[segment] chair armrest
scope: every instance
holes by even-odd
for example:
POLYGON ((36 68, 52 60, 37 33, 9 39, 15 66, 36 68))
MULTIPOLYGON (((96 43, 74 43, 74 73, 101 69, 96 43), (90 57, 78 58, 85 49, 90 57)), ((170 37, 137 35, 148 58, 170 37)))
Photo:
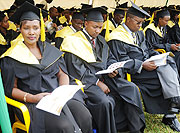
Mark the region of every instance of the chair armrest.
POLYGON ((29 131, 30 121, 30 117, 28 109, 25 104, 22 103, 7 97, 6 95, 5 97, 6 101, 8 104, 18 108, 21 110, 23 115, 25 124, 27 131, 28 132, 29 131))
POLYGON ((165 53, 167 52, 163 49, 155 49, 155 51, 157 51, 161 53, 165 53))
POLYGON ((131 76, 128 72, 126 76, 127 76, 127 81, 131 82, 131 76))
MULTIPOLYGON (((78 85, 83 85, 81 81, 77 79, 75 79, 75 81, 77 84, 78 85)), ((84 89, 82 87, 81 89, 84 94, 84 89)))

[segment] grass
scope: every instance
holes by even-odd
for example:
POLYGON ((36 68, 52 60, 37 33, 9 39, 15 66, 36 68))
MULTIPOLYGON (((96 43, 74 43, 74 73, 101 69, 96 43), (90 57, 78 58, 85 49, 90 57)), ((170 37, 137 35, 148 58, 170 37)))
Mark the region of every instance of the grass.
MULTIPOLYGON (((161 122, 162 120, 163 115, 157 115, 145 113, 146 127, 145 131, 143 132, 148 133, 179 133, 174 131, 170 128, 170 127, 166 125, 161 122)), ((180 121, 180 115, 176 115, 179 121, 180 121)))

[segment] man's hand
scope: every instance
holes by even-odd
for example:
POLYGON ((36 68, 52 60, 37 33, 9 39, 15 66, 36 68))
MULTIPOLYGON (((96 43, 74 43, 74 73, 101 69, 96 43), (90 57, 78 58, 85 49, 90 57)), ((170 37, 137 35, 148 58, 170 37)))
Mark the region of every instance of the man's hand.
POLYGON ((108 76, 112 78, 116 76, 118 73, 118 71, 117 70, 113 71, 113 72, 108 74, 108 76))
POLYGON ((155 70, 157 67, 154 62, 155 61, 151 61, 147 62, 143 62, 143 64, 142 65, 145 70, 150 71, 155 70))
POLYGON ((100 81, 98 81, 97 86, 101 88, 104 93, 107 94, 111 91, 110 90, 107 85, 100 81))
POLYGON ((171 48, 173 51, 178 51, 179 50, 178 45, 173 44, 172 43, 171 48))

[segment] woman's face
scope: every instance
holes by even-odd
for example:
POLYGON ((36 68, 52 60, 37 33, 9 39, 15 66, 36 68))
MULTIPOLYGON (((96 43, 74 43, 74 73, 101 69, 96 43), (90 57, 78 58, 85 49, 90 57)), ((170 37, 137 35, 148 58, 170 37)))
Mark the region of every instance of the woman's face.
POLYGON ((22 35, 24 39, 25 44, 31 45, 36 44, 37 40, 38 41, 40 34, 40 21, 36 20, 31 21, 27 20, 23 20, 25 21, 22 21, 22 24, 20 30, 22 35))

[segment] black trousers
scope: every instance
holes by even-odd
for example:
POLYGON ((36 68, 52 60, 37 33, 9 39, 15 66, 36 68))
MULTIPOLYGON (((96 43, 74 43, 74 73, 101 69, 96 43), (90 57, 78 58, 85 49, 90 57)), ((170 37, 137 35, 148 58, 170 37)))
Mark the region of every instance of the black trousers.
MULTIPOLYGON (((37 109, 34 105, 35 104, 29 104, 27 105, 30 113, 31 120, 30 131, 28 132, 35 133, 73 133, 74 131, 74 127, 71 121, 65 114, 63 110, 62 111, 59 117, 53 114, 37 109)), ((83 104, 76 100, 75 100, 72 99, 67 102, 67 105, 79 127, 83 133, 92 133, 92 117, 90 113, 86 107, 83 104)), ((15 112, 19 114, 18 115, 19 119, 23 121, 22 114, 21 114, 18 109, 18 113, 17 111, 15 112)))

